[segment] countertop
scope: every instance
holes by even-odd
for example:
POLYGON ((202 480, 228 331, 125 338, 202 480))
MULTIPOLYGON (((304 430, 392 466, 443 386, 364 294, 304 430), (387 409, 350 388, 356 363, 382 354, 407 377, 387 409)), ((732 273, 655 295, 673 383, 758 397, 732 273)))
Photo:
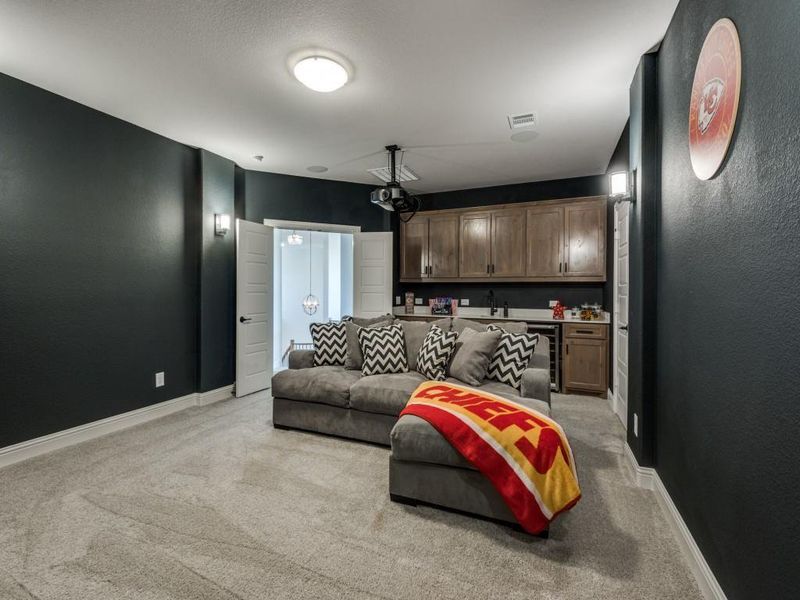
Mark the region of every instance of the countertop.
MULTIPOLYGON (((565 310, 565 318, 561 320, 553 319, 552 309, 521 309, 509 308, 509 317, 502 317, 502 307, 495 315, 490 316, 488 307, 458 307, 456 317, 461 317, 469 319, 487 319, 499 321, 524 321, 554 323, 583 323, 610 324, 610 313, 603 311, 601 319, 590 321, 584 321, 578 318, 569 318, 569 310, 565 310)), ((393 314, 397 316, 438 316, 431 315, 429 306, 415 305, 413 315, 406 313, 404 306, 397 306, 393 308, 393 314)))

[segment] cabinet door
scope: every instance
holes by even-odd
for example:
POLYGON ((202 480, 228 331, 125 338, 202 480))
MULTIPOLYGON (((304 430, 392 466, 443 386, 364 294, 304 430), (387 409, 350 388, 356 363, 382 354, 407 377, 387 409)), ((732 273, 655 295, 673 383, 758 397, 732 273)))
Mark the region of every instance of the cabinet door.
POLYGON ((464 213, 460 215, 459 271, 461 277, 476 277, 488 278, 491 264, 491 247, 490 243, 491 237, 490 225, 491 221, 491 212, 464 213))
POLYGON ((446 214, 429 217, 428 250, 429 277, 436 278, 454 278, 459 276, 459 230, 460 226, 458 214, 446 214))
POLYGON ((407 223, 401 223, 400 230, 400 279, 421 279, 427 276, 428 256, 428 218, 417 215, 407 223))
POLYGON ((606 202, 592 202, 583 204, 577 204, 565 207, 565 231, 566 241, 565 272, 567 277, 596 277, 605 279, 606 274, 605 270, 606 262, 605 249, 606 227, 606 202))
POLYGON ((525 209, 506 209, 502 210, 492 211, 491 232, 492 252, 491 271, 492 277, 524 277, 526 269, 525 247, 526 243, 525 209))
POLYGON ((527 257, 526 274, 530 277, 537 277, 558 278, 563 276, 563 257, 564 243, 563 239, 564 221, 564 208, 557 206, 541 206, 527 209, 527 257))
POLYGON ((564 355, 564 376, 566 388, 604 393, 607 392, 607 340, 565 337, 564 355))

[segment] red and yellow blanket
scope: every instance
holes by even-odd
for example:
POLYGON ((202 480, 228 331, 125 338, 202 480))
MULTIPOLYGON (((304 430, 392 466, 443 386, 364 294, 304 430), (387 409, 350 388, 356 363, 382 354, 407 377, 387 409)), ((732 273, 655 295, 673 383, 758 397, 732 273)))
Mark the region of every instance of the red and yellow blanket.
POLYGON ((498 396, 467 387, 428 380, 415 390, 401 415, 411 414, 426 420, 435 428, 495 486, 524 530, 536 534, 546 529, 555 517, 575 505, 581 496, 573 455, 564 432, 557 423, 537 411, 498 396))

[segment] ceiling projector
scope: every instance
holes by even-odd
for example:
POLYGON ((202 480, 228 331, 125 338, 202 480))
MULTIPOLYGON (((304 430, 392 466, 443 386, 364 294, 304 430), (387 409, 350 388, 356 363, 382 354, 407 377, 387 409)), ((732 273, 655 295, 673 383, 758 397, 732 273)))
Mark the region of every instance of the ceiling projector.
POLYGON ((401 187, 396 177, 396 152, 401 149, 396 145, 390 145, 385 147, 388 152, 389 158, 391 179, 386 186, 377 188, 370 193, 370 199, 372 203, 377 205, 386 210, 395 212, 408 214, 407 218, 400 217, 402 221, 406 222, 412 218, 419 208, 420 204, 418 198, 401 187))
POLYGON ((370 197, 371 202, 387 210, 401 212, 407 212, 413 210, 413 204, 410 200, 409 195, 403 188, 398 185, 389 185, 389 186, 377 188, 371 192, 370 197))

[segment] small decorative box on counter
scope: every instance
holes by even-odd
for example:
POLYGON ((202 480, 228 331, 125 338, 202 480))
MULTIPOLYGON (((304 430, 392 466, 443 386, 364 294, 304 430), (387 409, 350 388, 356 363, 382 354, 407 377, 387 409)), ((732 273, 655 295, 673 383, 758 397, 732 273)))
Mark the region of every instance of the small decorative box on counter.
POLYGON ((430 311, 432 315, 457 315, 457 300, 451 297, 437 297, 429 300, 430 311))

